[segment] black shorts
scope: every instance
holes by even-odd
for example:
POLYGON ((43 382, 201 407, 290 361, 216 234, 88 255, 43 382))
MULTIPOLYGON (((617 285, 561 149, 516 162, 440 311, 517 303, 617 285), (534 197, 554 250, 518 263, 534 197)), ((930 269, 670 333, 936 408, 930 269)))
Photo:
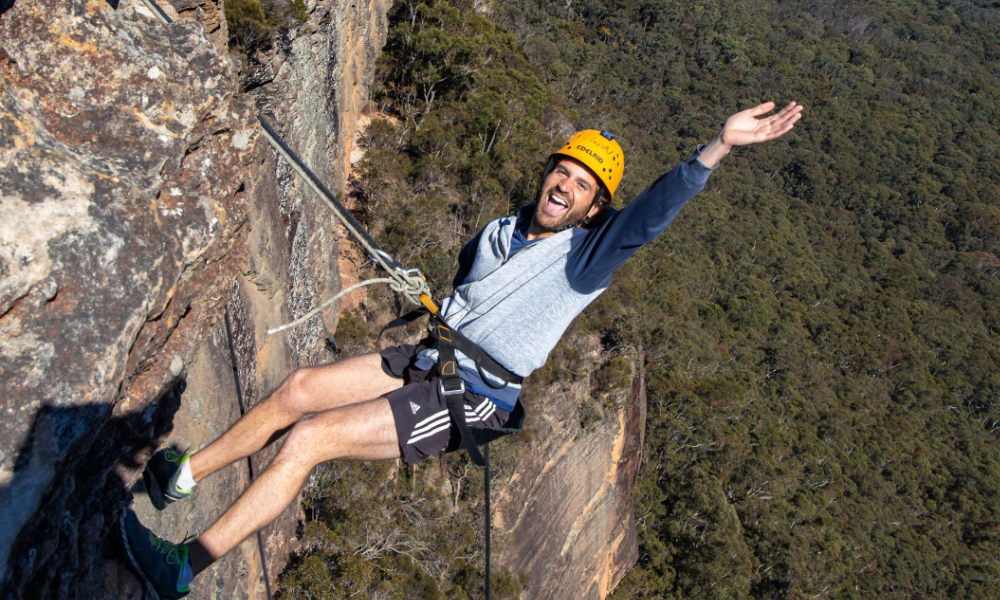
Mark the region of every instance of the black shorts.
MULTIPOLYGON (((451 422, 446 402, 440 391, 439 378, 432 370, 421 370, 414 366, 418 349, 417 345, 405 344, 384 349, 380 352, 383 370, 391 376, 404 379, 404 386, 385 395, 389 401, 403 458, 411 466, 431 456, 459 449, 461 440, 457 426, 451 422)), ((466 390, 464 394, 466 423, 472 429, 479 427, 503 427, 511 414, 497 406, 485 396, 466 390)))

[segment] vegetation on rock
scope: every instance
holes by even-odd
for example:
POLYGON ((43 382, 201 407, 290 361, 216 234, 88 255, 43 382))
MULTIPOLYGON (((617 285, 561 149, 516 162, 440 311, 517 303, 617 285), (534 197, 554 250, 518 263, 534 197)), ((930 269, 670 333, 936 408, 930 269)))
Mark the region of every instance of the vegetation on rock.
POLYGON ((230 38, 230 47, 239 54, 250 54, 258 50, 264 50, 270 47, 272 35, 278 30, 290 28, 306 20, 308 16, 305 0, 230 0, 226 0, 224 7, 230 38))

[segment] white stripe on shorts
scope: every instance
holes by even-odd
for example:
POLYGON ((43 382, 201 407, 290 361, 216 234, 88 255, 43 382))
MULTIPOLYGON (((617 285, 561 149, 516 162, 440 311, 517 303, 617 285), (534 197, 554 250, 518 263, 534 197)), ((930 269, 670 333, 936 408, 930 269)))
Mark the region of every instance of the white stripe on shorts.
POLYGON ((496 407, 494 403, 487 399, 484 399, 480 405, 474 408, 472 408, 467 405, 465 409, 467 423, 470 419, 470 416, 475 417, 470 420, 476 420, 485 423, 487 419, 495 413, 496 407))
POLYGON ((447 410, 441 410, 417 422, 411 432, 411 436, 407 443, 407 445, 415 442, 441 430, 442 424, 447 427, 450 423, 450 419, 447 410))
MULTIPOLYGON (((423 419, 417 423, 411 432, 411 436, 405 444, 410 445, 450 428, 450 416, 447 410, 441 410, 423 419)), ((467 405, 465 407, 465 414, 467 422, 478 421, 484 423, 496 412, 496 405, 488 399, 484 399, 481 404, 473 408, 467 405)))
POLYGON ((414 435, 407 441, 407 445, 412 445, 421 440, 434 435, 442 431, 444 431, 450 428, 450 420, 446 419, 444 423, 435 428, 418 435, 414 435))

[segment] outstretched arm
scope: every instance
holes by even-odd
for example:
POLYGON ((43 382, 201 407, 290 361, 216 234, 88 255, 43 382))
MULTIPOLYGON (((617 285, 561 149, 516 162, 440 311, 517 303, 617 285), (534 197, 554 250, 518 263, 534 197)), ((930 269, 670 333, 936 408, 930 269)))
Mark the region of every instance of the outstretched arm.
POLYGON ((699 159, 701 163, 710 168, 716 167, 722 158, 728 154, 734 147, 767 141, 775 139, 788 132, 802 116, 802 106, 793 101, 776 113, 768 117, 758 118, 774 109, 774 102, 767 102, 737 113, 728 118, 721 133, 702 149, 699 159))

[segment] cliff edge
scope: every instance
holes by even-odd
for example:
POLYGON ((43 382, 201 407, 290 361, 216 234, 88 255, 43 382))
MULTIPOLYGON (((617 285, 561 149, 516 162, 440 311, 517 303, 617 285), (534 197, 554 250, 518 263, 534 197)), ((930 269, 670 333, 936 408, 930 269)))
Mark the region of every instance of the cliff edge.
POLYGON ((495 528, 503 543, 497 562, 525 579, 521 599, 605 599, 639 557, 631 492, 639 470, 646 417, 646 402, 642 352, 628 360, 603 360, 598 339, 574 339, 580 357, 570 367, 579 375, 572 380, 531 387, 523 398, 530 415, 525 434, 511 443, 516 447, 511 477, 501 485, 496 498, 495 528), (622 369, 614 378, 632 385, 604 391, 595 389, 594 375, 600 369, 622 369))

